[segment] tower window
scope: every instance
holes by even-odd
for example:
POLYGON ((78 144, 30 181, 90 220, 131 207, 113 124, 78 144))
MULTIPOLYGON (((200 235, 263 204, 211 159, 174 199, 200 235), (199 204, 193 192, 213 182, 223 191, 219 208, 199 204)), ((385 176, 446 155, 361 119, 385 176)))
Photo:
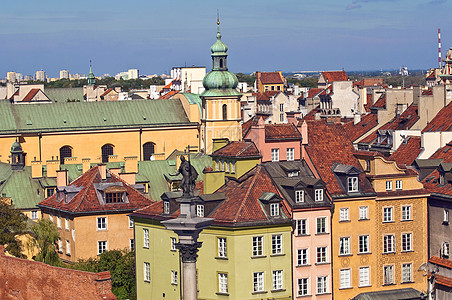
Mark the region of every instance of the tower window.
POLYGON ((59 149, 60 158, 60 164, 64 164, 65 158, 68 157, 72 157, 72 148, 68 146, 64 146, 59 149))
POLYGON ((155 144, 150 142, 143 144, 143 159, 144 161, 148 161, 151 160, 151 156, 155 153, 155 144))
POLYGON ((220 59, 220 68, 223 68, 223 59, 220 59))
POLYGON ((222 112, 223 120, 227 120, 227 105, 225 104, 223 104, 222 108, 222 112))
POLYGON ((103 146, 102 146, 101 150, 102 154, 102 163, 107 163, 110 155, 113 155, 113 146, 111 144, 107 144, 103 146))

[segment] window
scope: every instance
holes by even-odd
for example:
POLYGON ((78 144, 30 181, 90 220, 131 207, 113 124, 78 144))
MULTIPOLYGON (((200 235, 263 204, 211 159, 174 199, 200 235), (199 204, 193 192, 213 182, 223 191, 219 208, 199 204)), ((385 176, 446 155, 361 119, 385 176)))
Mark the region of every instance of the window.
POLYGON ((48 188, 50 189, 46 189, 47 195, 47 197, 49 197, 53 195, 54 193, 54 188, 48 188))
POLYGON ((286 152, 287 156, 287 161, 293 161, 294 159, 294 148, 287 148, 286 152))
POLYGON ((231 161, 231 173, 234 174, 235 172, 235 161, 231 161))
POLYGON ((351 287, 350 278, 351 277, 350 273, 350 269, 341 269, 340 272, 340 288, 349 288, 351 287))
POLYGON ((253 291, 256 292, 260 292, 264 291, 264 272, 256 272, 254 273, 253 274, 253 291))
POLYGON ((66 254, 69 255, 70 255, 71 251, 70 241, 68 240, 66 240, 66 254))
POLYGON ((359 236, 359 253, 369 253, 369 236, 367 235, 361 235, 363 236, 359 236))
POLYGON ((298 203, 304 202, 304 190, 296 190, 295 193, 295 202, 298 203))
POLYGON ((297 229, 297 235, 306 235, 308 234, 307 227, 307 219, 300 219, 296 221, 297 229))
POLYGON ((281 86, 278 85, 277 88, 278 92, 279 91, 281 90, 281 86))
POLYGON ((370 284, 370 268, 368 267, 360 267, 359 270, 359 286, 361 287, 365 286, 369 286, 370 284))
POLYGON ((107 228, 107 222, 106 217, 98 217, 97 220, 97 230, 106 230, 107 228))
POLYGON ((448 242, 444 242, 442 245, 442 257, 448 258, 449 256, 449 244, 448 242))
POLYGON ((145 161, 149 161, 151 160, 153 155, 155 152, 155 144, 151 142, 146 142, 148 143, 143 144, 143 160, 145 161))
POLYGON ((65 229, 68 230, 70 229, 69 220, 68 218, 65 218, 65 229))
POLYGON ((271 149, 271 160, 274 161, 279 161, 279 149, 271 149))
POLYGON ((412 264, 410 263, 405 263, 407 264, 402 264, 402 282, 412 282, 412 264))
POLYGON ((318 277, 317 278, 317 294, 324 294, 328 292, 327 285, 327 276, 320 276, 318 277))
POLYGON ((342 237, 340 238, 339 249, 339 254, 342 255, 346 255, 350 254, 350 237, 342 237))
POLYGON ((383 210, 383 222, 392 222, 393 220, 393 207, 384 207, 383 210))
POLYGON ((279 203, 271 203, 270 206, 270 216, 279 216, 279 203))
POLYGON ((38 211, 34 210, 32 211, 31 212, 31 219, 35 220, 38 219, 38 211))
POLYGON ((360 207, 359 208, 359 218, 360 220, 364 220, 368 219, 368 206, 362 206, 360 207))
POLYGON ((298 296, 303 296, 308 295, 308 278, 299 278, 298 281, 298 296))
POLYGON ((174 270, 172 270, 171 273, 171 284, 173 285, 177 285, 178 283, 178 272, 174 270))
POLYGON ((272 235, 272 254, 274 255, 278 254, 282 254, 282 235, 272 235))
POLYGON ((134 227, 134 223, 133 219, 129 216, 129 228, 133 228, 134 227))
POLYGON ((284 115, 282 112, 280 115, 280 122, 284 122, 284 115))
POLYGON ((222 109, 222 118, 223 120, 227 120, 227 104, 223 104, 222 109))
POLYGON ((384 238, 383 253, 391 253, 395 252, 395 248, 394 241, 395 240, 394 235, 385 235, 384 238))
POLYGON ((175 251, 177 250, 176 245, 177 241, 176 238, 172 237, 171 236, 170 241, 171 244, 170 249, 171 251, 175 251))
POLYGON ((402 221, 412 220, 411 207, 412 206, 402 206, 401 210, 402 216, 402 221))
POLYGON ((253 237, 253 256, 262 256, 263 254, 263 236, 256 236, 258 237, 253 237))
POLYGON ((279 290, 283 289, 283 271, 281 270, 277 270, 272 272, 273 290, 279 290))
POLYGON ((59 149, 60 159, 60 164, 64 164, 65 162, 65 158, 70 157, 72 157, 72 148, 68 146, 64 146, 59 149))
POLYGON ((107 251, 107 241, 98 241, 98 254, 100 254, 106 251, 107 251))
POLYGON ((280 104, 280 112, 284 112, 284 104, 280 104))
POLYGON ((394 269, 393 265, 386 265, 388 266, 384 266, 383 274, 384 276, 384 285, 389 285, 394 283, 394 269))
POLYGON ((349 218, 349 208, 340 208, 340 221, 347 221, 351 220, 349 218))
POLYGON ((63 243, 61 239, 59 239, 58 242, 58 251, 59 253, 63 253, 63 243))
POLYGON ((131 239, 129 240, 130 244, 129 242, 130 247, 130 251, 134 251, 135 249, 135 240, 133 239, 131 239))
POLYGON ((218 292, 221 293, 228 293, 228 281, 227 274, 225 273, 218 273, 218 292))
POLYGON ((144 248, 148 248, 149 250, 149 229, 143 229, 143 246, 144 248))
POLYGON ((308 264, 308 249, 298 249, 297 252, 297 266, 309 265, 308 264))
POLYGON ((110 155, 113 155, 113 145, 107 144, 101 147, 101 151, 102 163, 107 163, 110 155))
POLYGON ((196 211, 196 213, 198 217, 204 217, 204 205, 197 205, 196 208, 197 213, 196 211))
POLYGON ((396 190, 402 190, 402 180, 396 180, 396 190))
POLYGON ((348 177, 348 192, 358 192, 358 177, 348 177))
POLYGON ((388 191, 392 190, 392 181, 386 181, 386 190, 388 191))
POLYGON ((59 215, 57 218, 57 227, 60 228, 61 228, 61 218, 59 215))
POLYGON ((221 237, 219 238, 218 239, 218 257, 225 258, 227 257, 227 242, 226 238, 221 237))
POLYGON ((323 201, 323 189, 316 189, 315 192, 315 201, 323 201))
POLYGON ((327 252, 326 254, 327 248, 325 247, 317 247, 317 253, 316 251, 317 257, 316 263, 326 263, 327 261, 327 252))
POLYGON ((412 234, 410 233, 403 233, 402 236, 402 251, 412 251, 412 234))
POLYGON ((448 209, 444 209, 443 216, 443 224, 448 225, 449 223, 449 211, 448 209))
POLYGON ((225 172, 228 173, 230 172, 229 161, 225 161, 225 172))
POLYGON ((291 171, 293 172, 288 172, 287 175, 287 177, 295 177, 299 176, 299 171, 291 171))
POLYGON ((124 202, 123 195, 125 194, 122 192, 108 192, 106 193, 105 194, 105 199, 106 203, 120 203, 124 202))
POLYGON ((150 282, 150 263, 146 262, 144 262, 144 281, 149 282, 150 282))
POLYGON ((317 221, 316 232, 318 234, 326 233, 326 217, 320 217, 315 221, 317 221))

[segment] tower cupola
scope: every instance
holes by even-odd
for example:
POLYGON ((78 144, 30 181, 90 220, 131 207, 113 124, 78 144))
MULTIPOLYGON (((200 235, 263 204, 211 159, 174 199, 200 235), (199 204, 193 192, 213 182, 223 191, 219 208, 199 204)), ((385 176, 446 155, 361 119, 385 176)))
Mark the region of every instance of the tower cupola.
POLYGON ((25 164, 24 153, 22 148, 20 144, 17 140, 12 144, 10 154, 11 152, 11 166, 12 170, 21 170, 24 168, 25 164))

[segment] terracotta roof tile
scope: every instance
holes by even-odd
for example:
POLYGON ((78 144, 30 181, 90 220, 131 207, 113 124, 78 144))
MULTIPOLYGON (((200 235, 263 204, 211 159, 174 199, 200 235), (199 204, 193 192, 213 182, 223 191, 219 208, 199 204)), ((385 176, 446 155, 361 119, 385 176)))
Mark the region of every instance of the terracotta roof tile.
POLYGON ((311 98, 315 96, 324 90, 321 88, 312 88, 308 91, 307 98, 311 98))
POLYGON ((145 196, 115 175, 108 172, 110 176, 107 176, 106 180, 102 180, 98 166, 92 168, 71 183, 70 186, 82 188, 74 197, 74 198, 67 203, 64 201, 58 201, 56 193, 40 203, 39 206, 43 206, 61 210, 73 213, 84 213, 104 211, 132 210, 144 207, 152 203, 151 199, 145 196), (102 183, 114 183, 116 182, 121 183, 127 194, 128 202, 102 204, 99 200, 95 184, 102 183))
POLYGON ((452 143, 450 142, 443 147, 437 150, 430 158, 431 159, 443 159, 445 163, 452 163, 452 143))
POLYGON ((445 106, 447 107, 442 108, 426 127, 424 128, 422 132, 427 132, 448 131, 452 131, 452 102, 445 106))
POLYGON ((402 165, 411 166, 417 157, 418 157, 422 150, 421 147, 421 137, 409 136, 390 157, 390 159, 395 160, 398 165, 402 165))
POLYGON ((239 141, 235 141, 219 149, 212 153, 212 156, 231 157, 241 158, 252 157, 261 157, 260 153, 256 146, 253 142, 239 141))
POLYGON ((161 96, 159 99, 169 99, 171 98, 179 92, 177 91, 172 90, 167 93, 161 96))
POLYGON ((265 127, 265 140, 267 141, 282 140, 301 140, 301 134, 298 130, 296 126, 293 124, 266 124, 265 127))
POLYGON ((435 70, 433 70, 426 78, 426 80, 432 80, 436 79, 435 70))
POLYGON ((443 286, 452 287, 452 278, 444 276, 437 274, 435 276, 435 284, 438 284, 443 286))
POLYGON ((381 78, 364 78, 363 80, 359 81, 353 83, 353 86, 365 87, 366 86, 379 86, 383 85, 383 79, 381 78))
POLYGON ((36 94, 41 90, 39 89, 31 89, 27 95, 26 95, 22 101, 27 102, 31 101, 36 94))
POLYGON ((342 125, 347 134, 351 141, 355 141, 357 139, 362 136, 373 128, 378 125, 378 115, 374 113, 370 113, 361 117, 361 121, 356 124, 352 122, 348 122, 342 125))
POLYGON ((440 183, 439 179, 440 175, 438 170, 435 170, 430 174, 423 179, 422 182, 424 186, 424 188, 428 190, 429 192, 447 195, 452 196, 452 185, 448 183, 444 185, 440 185, 440 183))
POLYGON ((379 98, 371 107, 371 109, 374 108, 386 108, 386 93, 383 93, 379 98))
POLYGON ((452 269, 452 260, 450 260, 442 258, 436 256, 432 256, 429 260, 429 262, 445 267, 452 269))
POLYGON ((344 71, 326 71, 322 73, 326 81, 330 83, 336 81, 348 81, 348 77, 346 72, 344 71))
POLYGON ((283 84, 284 82, 284 77, 278 72, 259 72, 260 74, 260 79, 263 85, 264 84, 283 84))
POLYGON ((103 97, 112 91, 114 90, 110 88, 106 90, 100 97, 103 97))
POLYGON ((264 121, 270 116, 268 115, 255 115, 246 122, 242 124, 242 137, 245 138, 251 127, 251 126, 256 125, 257 125, 259 117, 261 117, 265 120, 264 121))

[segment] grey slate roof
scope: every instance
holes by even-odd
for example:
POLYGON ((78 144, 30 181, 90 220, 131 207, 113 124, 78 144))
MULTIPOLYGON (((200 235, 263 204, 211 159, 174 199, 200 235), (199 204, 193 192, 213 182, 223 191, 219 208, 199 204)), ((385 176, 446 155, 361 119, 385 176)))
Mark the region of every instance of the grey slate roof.
POLYGON ((403 300, 420 299, 420 292, 412 288, 407 288, 405 289, 399 289, 383 291, 373 292, 362 293, 354 297, 352 300, 403 300))

